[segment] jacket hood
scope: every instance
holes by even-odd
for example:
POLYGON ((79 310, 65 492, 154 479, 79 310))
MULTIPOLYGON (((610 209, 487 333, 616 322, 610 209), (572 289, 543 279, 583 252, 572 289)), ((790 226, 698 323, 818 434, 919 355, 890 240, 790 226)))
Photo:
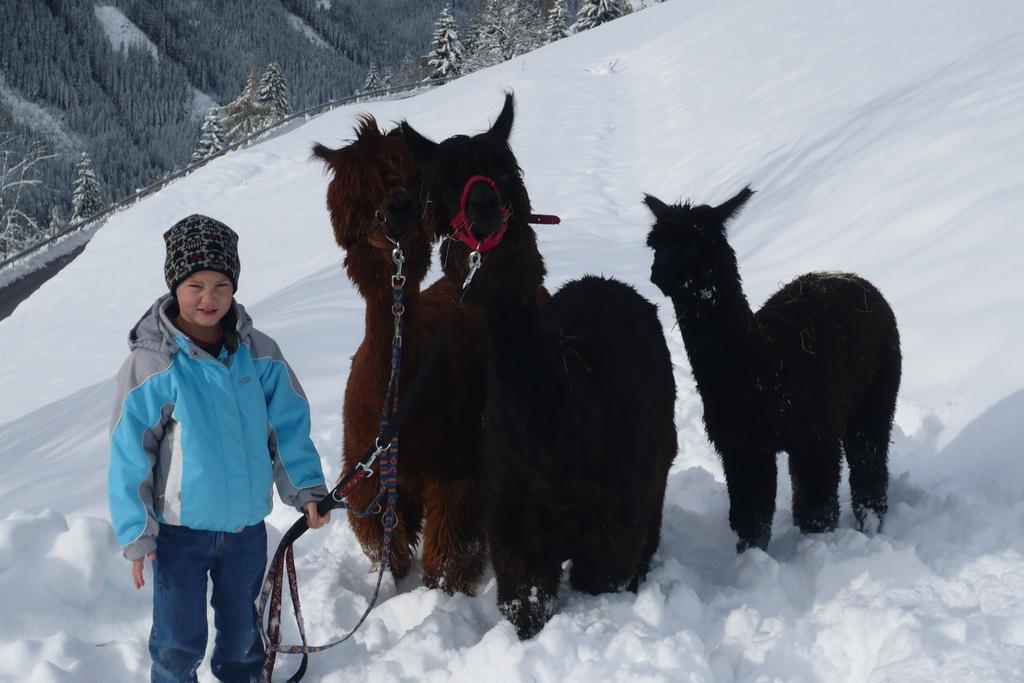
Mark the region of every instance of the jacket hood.
MULTIPOLYGON (((131 329, 128 340, 130 350, 143 348, 168 354, 174 354, 189 339, 185 334, 175 327, 168 312, 176 304, 172 295, 168 293, 158 298, 150 308, 131 329)), ((252 330, 252 320, 241 304, 232 299, 232 310, 225 318, 233 315, 235 322, 234 331, 240 343, 247 341, 252 330)))

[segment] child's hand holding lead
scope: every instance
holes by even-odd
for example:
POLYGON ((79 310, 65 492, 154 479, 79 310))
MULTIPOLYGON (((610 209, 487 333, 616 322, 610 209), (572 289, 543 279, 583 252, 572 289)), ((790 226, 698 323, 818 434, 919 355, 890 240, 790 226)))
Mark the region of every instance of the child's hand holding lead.
POLYGON ((318 511, 316 502, 310 501, 303 506, 306 513, 308 527, 312 529, 317 529, 322 527, 330 521, 331 514, 329 510, 325 515, 321 516, 318 511))

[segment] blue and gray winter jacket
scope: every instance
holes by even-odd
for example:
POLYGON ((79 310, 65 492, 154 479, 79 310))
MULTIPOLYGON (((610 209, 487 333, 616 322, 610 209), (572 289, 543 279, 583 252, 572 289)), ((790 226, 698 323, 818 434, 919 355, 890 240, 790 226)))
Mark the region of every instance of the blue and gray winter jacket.
POLYGON ((111 431, 111 452, 108 481, 109 506, 115 533, 127 559, 138 559, 154 549, 160 522, 196 529, 233 532, 262 521, 272 508, 272 481, 283 500, 301 510, 302 504, 322 498, 327 492, 320 459, 311 440, 309 406, 301 387, 273 339, 253 328, 249 317, 237 302, 229 316, 237 322, 218 358, 214 358, 174 327, 167 311, 176 305, 170 294, 161 297, 129 333, 130 356, 119 372, 117 397, 111 431))

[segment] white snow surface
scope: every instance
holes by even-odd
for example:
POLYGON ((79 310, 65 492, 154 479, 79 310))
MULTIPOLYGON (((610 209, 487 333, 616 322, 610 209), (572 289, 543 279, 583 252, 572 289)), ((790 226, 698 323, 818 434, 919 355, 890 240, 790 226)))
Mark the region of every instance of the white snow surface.
MULTIPOLYGON (((676 367, 679 453, 670 476, 661 546, 638 594, 582 595, 563 585, 556 615, 535 639, 521 643, 496 609, 494 575, 488 571, 474 599, 422 588, 416 572, 397 586, 386 579, 381 602, 353 641, 311 658, 309 681, 701 681, 1002 682, 1024 680, 1024 405, 1023 318, 1024 178, 1024 4, 1010 0, 696 2, 673 0, 410 99, 344 107, 248 149, 228 155, 110 219, 81 255, 0 324, 0 590, 0 679, 24 681, 138 681, 148 676, 149 587, 135 592, 106 515, 107 430, 115 372, 126 355, 126 332, 163 289, 161 232, 186 214, 205 212, 233 226, 241 235, 240 299, 289 357, 311 400, 314 439, 329 479, 338 476, 342 394, 350 358, 362 335, 363 303, 343 273, 323 202, 328 178, 309 154, 314 141, 336 146, 351 138, 357 114, 369 111, 385 125, 406 118, 433 139, 485 129, 497 114, 506 88, 516 91, 517 114, 512 138, 536 211, 561 215, 560 227, 538 227, 552 288, 589 271, 622 278, 658 304, 676 367), (785 462, 780 462, 779 505, 769 550, 735 555, 721 467, 702 430, 701 408, 670 306, 648 281, 651 255, 643 243, 651 222, 641 194, 717 203, 749 183, 758 191, 731 229, 748 295, 755 309, 781 284, 808 270, 852 270, 875 282, 893 306, 900 325, 905 363, 891 458, 890 512, 882 534, 854 532, 845 482, 840 529, 806 537, 793 527, 785 462)), ((297 558, 307 630, 315 643, 346 633, 365 605, 375 577, 340 513, 329 526, 301 538, 297 558)), ((296 515, 279 503, 268 521, 273 546, 296 515)), ((278 675, 293 672, 297 658, 281 656, 278 675)), ((294 643, 295 626, 286 620, 283 633, 294 643)), ((214 680, 205 662, 199 679, 214 680)))
POLYGON ((149 52, 153 59, 159 59, 159 51, 157 47, 144 32, 116 7, 107 5, 94 5, 94 13, 115 52, 128 47, 141 45, 149 52))

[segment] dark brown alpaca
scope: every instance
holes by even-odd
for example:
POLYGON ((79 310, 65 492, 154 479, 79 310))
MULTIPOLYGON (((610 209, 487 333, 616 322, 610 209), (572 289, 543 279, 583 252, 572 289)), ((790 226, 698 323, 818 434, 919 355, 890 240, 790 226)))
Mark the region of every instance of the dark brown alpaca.
MULTIPOLYGON (((326 198, 337 243, 345 250, 344 267, 366 302, 365 335, 352 360, 344 403, 343 474, 350 472, 375 441, 390 372, 394 319, 392 312, 393 240, 400 245, 405 257, 403 340, 400 376, 401 395, 408 388, 424 360, 443 321, 455 303, 458 289, 443 277, 421 293, 420 286, 430 266, 433 230, 421 217, 419 168, 408 152, 398 129, 382 135, 372 117, 361 118, 355 142, 336 151, 317 144, 313 152, 334 171, 326 198)), ((472 595, 483 569, 486 552, 478 488, 482 404, 484 400, 486 339, 478 308, 464 306, 453 320, 448 339, 400 434, 398 521, 391 558, 391 568, 396 580, 408 574, 418 540, 423 539, 423 583, 428 586, 472 595)), ((383 531, 380 513, 361 518, 349 513, 349 521, 366 554, 375 562, 381 558, 383 531)), ((375 475, 358 485, 348 500, 353 509, 364 509, 376 495, 379 482, 375 475)))

